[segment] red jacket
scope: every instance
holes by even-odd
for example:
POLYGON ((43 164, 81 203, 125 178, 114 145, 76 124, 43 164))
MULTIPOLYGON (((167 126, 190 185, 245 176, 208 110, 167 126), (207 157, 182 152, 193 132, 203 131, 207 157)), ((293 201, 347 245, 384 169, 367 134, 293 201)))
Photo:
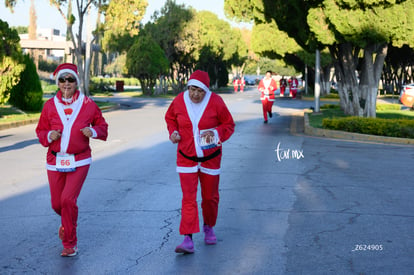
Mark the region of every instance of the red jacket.
POLYGON ((297 90, 298 86, 298 81, 295 77, 294 79, 289 79, 288 81, 290 89, 291 90, 297 90))
POLYGON ((96 134, 96 139, 106 140, 108 133, 108 125, 102 115, 101 111, 94 101, 87 97, 77 91, 74 96, 75 100, 71 105, 73 112, 68 121, 63 108, 64 104, 61 99, 63 94, 59 91, 57 95, 47 101, 44 106, 36 129, 36 133, 42 146, 48 147, 47 158, 47 170, 55 170, 56 160, 56 153, 63 151, 69 154, 75 154, 76 167, 91 164, 91 149, 89 145, 89 138, 84 136, 80 130, 86 127, 91 127, 96 134), (51 130, 60 130, 62 134, 61 138, 55 141, 49 142, 48 135, 51 130))
POLYGON ((194 110, 188 91, 179 94, 173 101, 166 112, 165 118, 170 137, 174 131, 178 131, 181 138, 178 144, 177 151, 177 172, 182 173, 190 173, 197 172, 199 168, 204 173, 215 175, 220 174, 221 156, 223 154, 215 151, 222 150, 221 144, 230 138, 234 131, 235 125, 232 117, 221 97, 216 94, 211 92, 207 92, 203 100, 198 107, 200 112, 198 115, 194 110), (205 130, 210 129, 214 131, 218 137, 219 141, 216 147, 206 149, 202 149, 198 142, 199 138, 200 130, 205 130), (204 162, 199 162, 186 158, 182 153, 189 157, 196 157, 200 158, 209 156, 215 153, 219 153, 217 156, 204 162))
POLYGON ((263 78, 259 83, 258 88, 261 93, 261 95, 260 99, 263 100, 267 97, 269 101, 274 101, 275 99, 275 92, 277 89, 277 85, 276 81, 272 78, 271 79, 267 79, 263 78))

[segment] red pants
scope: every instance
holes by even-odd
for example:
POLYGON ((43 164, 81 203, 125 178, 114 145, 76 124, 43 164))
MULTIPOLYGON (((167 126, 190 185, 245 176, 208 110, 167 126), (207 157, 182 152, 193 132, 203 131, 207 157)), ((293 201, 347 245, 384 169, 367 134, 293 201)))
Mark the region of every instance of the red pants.
POLYGON ((234 86, 234 91, 236 94, 238 90, 238 86, 234 86))
POLYGON ((64 228, 64 238, 62 241, 64 248, 71 248, 77 245, 77 236, 76 232, 77 224, 78 212, 77 199, 87 175, 90 165, 77 167, 76 171, 67 173, 47 170, 51 195, 51 201, 52 207, 57 214, 61 216, 61 223, 64 228))
POLYGON ((274 101, 271 101, 267 98, 263 99, 262 100, 262 104, 264 120, 267 121, 268 119, 268 112, 272 112, 272 108, 273 104, 274 101))
POLYGON ((280 96, 284 96, 285 91, 285 87, 283 86, 281 86, 280 89, 280 96))
POLYGON ((218 214, 219 192, 218 186, 219 184, 219 175, 211 175, 200 172, 196 173, 179 173, 182 191, 183 193, 180 228, 179 230, 181 235, 197 233, 200 232, 197 200, 197 192, 198 182, 200 179, 202 201, 201 205, 204 223, 212 227, 215 226, 218 214))
POLYGON ((292 98, 296 98, 297 93, 297 89, 292 89, 294 88, 290 89, 290 93, 292 97, 292 98))

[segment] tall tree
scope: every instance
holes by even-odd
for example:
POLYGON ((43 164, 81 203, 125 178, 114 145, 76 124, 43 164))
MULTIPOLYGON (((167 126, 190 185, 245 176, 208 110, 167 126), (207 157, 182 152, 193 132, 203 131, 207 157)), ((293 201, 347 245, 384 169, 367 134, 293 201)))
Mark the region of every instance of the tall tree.
POLYGON ((199 26, 195 26, 192 20, 196 17, 196 12, 192 9, 188 9, 183 5, 176 4, 175 0, 167 0, 159 13, 157 10, 152 17, 154 22, 146 24, 145 29, 162 48, 169 62, 170 70, 169 84, 176 93, 181 92, 184 88, 188 78, 195 65, 195 47, 190 44, 196 40, 199 26), (192 27, 188 28, 186 27, 190 24, 192 27))
POLYGON ((16 30, 10 28, 7 22, 0 20, 0 104, 4 104, 9 99, 10 95, 10 91, 13 86, 17 84, 20 80, 20 75, 26 66, 23 63, 23 56, 21 51, 19 42, 20 40, 16 30))
MULTIPOLYGON (((50 0, 50 4, 56 7, 58 11, 64 19, 67 25, 67 27, 73 46, 79 73, 81 83, 80 84, 80 89, 86 93, 84 94, 89 94, 88 87, 89 83, 85 83, 85 72, 89 74, 89 70, 86 70, 84 66, 83 42, 82 42, 84 23, 84 17, 88 10, 89 6, 93 5, 95 1, 89 0, 81 1, 83 0, 76 0, 76 6, 78 22, 78 32, 76 36, 73 33, 73 25, 75 21, 75 17, 71 14, 70 16, 65 14, 63 10, 65 5, 68 4, 68 1, 62 0, 50 0)), ((12 10, 18 0, 7 0, 5 3, 7 8, 8 7, 12 10)))
POLYGON ((31 3, 29 15, 29 19, 28 35, 29 39, 33 40, 37 39, 37 17, 36 13, 34 0, 31 0, 31 3))
MULTIPOLYGON (((74 17, 72 13, 72 0, 68 0, 67 16, 66 17, 68 20, 73 22, 75 21, 74 17)), ((70 29, 72 25, 71 24, 67 24, 66 29, 66 41, 72 41, 72 33, 70 29)))
POLYGON ((248 55, 248 48, 246 43, 243 39, 240 29, 236 28, 232 28, 228 22, 219 19, 214 13, 207 11, 201 11, 197 13, 195 23, 200 26, 198 33, 199 37, 196 50, 198 54, 197 60, 200 62, 200 55, 204 54, 204 60, 207 61, 206 56, 210 58, 209 64, 204 64, 209 68, 209 72, 212 86, 216 88, 227 85, 228 79, 228 71, 222 68, 230 69, 235 67, 237 73, 242 73, 243 67, 248 55))
POLYGON ((413 83, 414 81, 414 49, 409 47, 406 45, 400 48, 390 45, 388 51, 385 61, 381 79, 385 89, 388 94, 394 94, 395 91, 399 92, 404 84, 413 83))
MULTIPOLYGON (((36 13, 34 0, 31 0, 31 4, 30 8, 29 17, 28 37, 31 40, 36 40, 37 38, 37 17, 36 13)), ((38 50, 34 49, 30 50, 30 54, 33 59, 37 70, 39 63, 39 54, 38 50)))
MULTIPOLYGON (((64 7, 72 0, 50 0, 50 4, 56 7, 58 11, 64 19, 68 27, 68 31, 71 37, 81 82, 79 87, 87 94, 89 94, 89 85, 88 81, 90 73, 89 67, 91 63, 85 62, 85 52, 90 52, 89 50, 85 51, 84 44, 82 40, 83 36, 85 15, 86 15, 92 6, 99 8, 98 4, 104 4, 108 1, 88 0, 76 0, 76 7, 78 28, 76 36, 74 34, 73 27, 75 20, 75 16, 72 14, 69 16, 64 13, 64 7)), ((132 16, 141 19, 144 13, 142 12, 146 5, 141 5, 141 3, 147 3, 147 0, 136 0, 132 1, 122 0, 113 0, 112 2, 117 3, 109 6, 123 7, 123 10, 118 10, 115 14, 115 21, 120 23, 117 25, 112 24, 113 28, 120 28, 121 25, 123 30, 130 30, 136 28, 136 21, 130 20, 131 16, 129 13, 132 12, 132 16), (135 9, 136 5, 140 8, 135 9)), ((6 0, 5 5, 11 9, 15 6, 17 0, 6 0)), ((94 39, 92 39, 89 46, 91 46, 94 39)))
POLYGON ((212 86, 220 86, 219 75, 214 72, 224 75, 228 78, 228 74, 226 70, 218 69, 225 67, 230 68, 231 64, 238 62, 242 64, 248 53, 246 44, 243 40, 239 29, 232 29, 229 23, 220 19, 213 13, 206 11, 198 12, 190 7, 188 8, 184 5, 178 5, 172 0, 167 0, 160 12, 156 12, 153 16, 154 23, 150 23, 145 26, 145 30, 150 33, 165 52, 170 64, 170 84, 175 92, 181 92, 184 88, 189 76, 197 66, 205 68, 216 67, 212 70, 212 86), (201 52, 203 54, 201 60, 207 60, 206 57, 211 57, 210 64, 199 64, 201 52))
POLYGON ((335 70, 338 81, 338 89, 341 100, 341 105, 347 114, 370 117, 376 117, 376 101, 378 90, 378 86, 388 48, 389 42, 402 47, 403 43, 414 45, 414 41, 409 38, 414 36, 414 1, 365 1, 344 3, 339 1, 323 1, 323 7, 312 7, 309 11, 308 22, 311 31, 321 44, 327 45, 335 61, 335 70), (327 28, 326 32, 321 32, 321 28, 327 28))
MULTIPOLYGON (((291 68, 278 69, 278 73, 284 74, 283 71, 290 74, 295 73, 291 66, 298 72, 304 73, 305 66, 314 66, 315 62, 315 54, 314 49, 303 48, 300 44, 307 44, 305 43, 298 43, 295 39, 291 37, 284 31, 279 29, 275 19, 266 17, 262 1, 244 1, 240 2, 234 1, 225 1, 225 12, 228 17, 237 21, 254 21, 252 32, 252 50, 261 57, 275 59, 280 64, 285 64, 291 68)), ((329 67, 332 62, 329 53, 322 53, 322 66, 329 67)), ((329 78, 327 83, 321 87, 330 86, 329 78)), ((322 91, 327 93, 329 91, 324 88, 322 91)), ((313 78, 309 78, 310 82, 313 83, 313 78)), ((263 71, 261 68, 256 69, 263 71)), ((291 20, 295 20, 293 17, 291 20)))
MULTIPOLYGON (((99 50, 101 51, 92 51, 92 56, 93 54, 92 61, 92 69, 91 71, 94 76, 101 75, 102 73, 102 49, 99 50)), ((101 17, 102 13, 100 11, 97 16, 96 22, 95 41, 97 45, 101 45, 102 37, 100 29, 101 27, 101 17)), ((98 0, 98 7, 102 7, 102 0, 98 0)))
MULTIPOLYGON (((146 0, 113 0, 108 4, 102 6, 102 10, 105 17, 105 23, 100 25, 96 34, 102 38, 101 41, 102 50, 108 57, 116 57, 109 59, 110 65, 106 66, 114 68, 119 67, 113 62, 120 63, 121 59, 125 59, 126 53, 130 49, 134 42, 134 37, 136 37, 141 27, 141 21, 145 13, 146 8, 148 4, 146 0)), ((123 70, 115 72, 119 75, 123 70)))
MULTIPOLYGON (((362 0, 358 1, 326 0, 312 1, 292 0, 288 1, 280 0, 271 1, 263 0, 240 0, 244 5, 240 4, 234 9, 233 16, 239 15, 245 12, 259 24, 263 22, 269 22, 273 19, 279 29, 284 31, 298 43, 298 45, 310 52, 316 49, 328 48, 334 62, 340 97, 340 105, 347 114, 360 116, 375 117, 377 91, 380 77, 385 58, 387 54, 388 43, 392 43, 398 46, 405 44, 413 46, 414 18, 414 1, 396 1, 362 0)), ((233 12, 228 6, 234 0, 225 0, 228 11, 233 12)))
POLYGON ((148 2, 145 0, 111 0, 107 6, 106 4, 103 8, 105 14, 104 35, 102 43, 104 49, 117 50, 121 53, 129 48, 122 48, 121 43, 117 43, 117 40, 121 38, 131 40, 132 37, 138 35, 141 20, 145 14, 146 7, 148 6, 148 2))
POLYGON ((169 64, 164 52, 159 45, 155 42, 151 36, 147 35, 140 35, 128 52, 126 66, 129 74, 135 77, 139 80, 143 93, 149 95, 153 94, 157 79, 165 75, 168 71, 169 64))

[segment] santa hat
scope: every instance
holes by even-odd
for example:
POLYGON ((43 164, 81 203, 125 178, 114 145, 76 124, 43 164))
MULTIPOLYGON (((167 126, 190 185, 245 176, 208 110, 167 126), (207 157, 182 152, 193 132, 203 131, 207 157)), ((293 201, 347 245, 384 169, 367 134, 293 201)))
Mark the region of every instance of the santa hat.
POLYGON ((210 79, 208 73, 204 71, 198 70, 195 71, 195 72, 191 74, 190 78, 187 84, 187 86, 195 86, 201 88, 205 91, 208 92, 209 90, 210 79))
POLYGON ((62 63, 64 64, 60 64, 56 69, 53 74, 55 76, 56 80, 56 84, 58 84, 58 79, 64 74, 70 73, 70 74, 74 76, 76 80, 78 85, 80 84, 80 81, 76 65, 71 63, 62 63))

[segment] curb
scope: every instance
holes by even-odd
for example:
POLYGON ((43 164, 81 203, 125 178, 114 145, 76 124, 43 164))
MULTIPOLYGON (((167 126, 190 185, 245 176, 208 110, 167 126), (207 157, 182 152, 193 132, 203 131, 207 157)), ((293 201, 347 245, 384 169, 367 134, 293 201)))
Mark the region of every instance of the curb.
POLYGON ((382 142, 380 143, 391 143, 409 145, 414 145, 414 139, 402 138, 381 136, 371 135, 356 133, 334 130, 328 130, 319 128, 315 128, 309 125, 309 117, 305 110, 303 113, 304 119, 304 132, 306 135, 329 138, 340 139, 355 141, 382 142))
POLYGON ((3 130, 17 127, 26 125, 31 124, 37 123, 39 120, 38 118, 35 118, 31 119, 20 121, 5 123, 1 123, 0 126, 0 130, 3 130))
MULTIPOLYGON (((35 118, 26 120, 12 122, 6 123, 0 123, 0 131, 3 130, 7 129, 14 128, 26 125, 38 123, 39 119, 40 118, 35 118)), ((119 109, 120 108, 120 104, 116 104, 115 106, 105 106, 101 108, 101 110, 103 113, 119 109)))

